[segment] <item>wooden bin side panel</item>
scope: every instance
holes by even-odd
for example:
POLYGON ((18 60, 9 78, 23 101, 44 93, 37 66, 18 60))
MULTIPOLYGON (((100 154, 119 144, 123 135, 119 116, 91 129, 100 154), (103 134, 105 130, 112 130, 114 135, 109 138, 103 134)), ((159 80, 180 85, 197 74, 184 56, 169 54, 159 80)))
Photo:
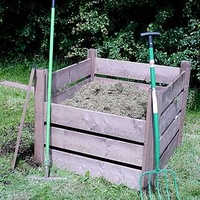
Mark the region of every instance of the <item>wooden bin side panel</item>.
MULTIPOLYGON (((164 154, 168 154, 168 148, 167 148, 175 137, 179 134, 178 133, 180 125, 180 121, 182 101, 183 95, 181 94, 178 98, 177 102, 173 103, 169 108, 164 115, 163 114, 160 121, 161 126, 160 128, 162 132, 163 130, 160 140, 160 152, 161 158, 164 154)), ((176 146, 173 146, 174 149, 172 149, 170 147, 170 151, 172 150, 172 153, 176 146)), ((171 155, 168 157, 169 158, 171 155)))
POLYGON ((67 150, 72 152, 72 151, 76 154, 83 154, 87 156, 94 156, 98 159, 105 159, 118 162, 141 167, 142 165, 143 145, 134 144, 132 143, 100 136, 96 134, 92 134, 89 132, 86 134, 82 132, 78 132, 75 130, 71 130, 63 129, 55 127, 51 127, 51 146, 59 148, 64 151, 67 150))
MULTIPOLYGON (((107 134, 111 136, 122 138, 129 140, 131 140, 142 143, 144 142, 145 122, 144 120, 134 119, 111 114, 93 111, 72 107, 67 106, 59 104, 52 103, 51 112, 52 114, 51 119, 51 123, 68 127, 71 127, 83 130, 96 132, 103 134, 107 134)), ((46 120, 46 112, 44 112, 45 118, 46 120)), ((46 102, 45 104, 45 111, 46 109, 46 102)))
MULTIPOLYGON (((95 74, 98 74, 112 76, 127 78, 145 81, 150 81, 149 64, 140 63, 125 61, 114 60, 101 58, 96 58, 95 61, 95 74)), ((161 66, 159 65, 155 65, 157 82, 162 83, 168 84, 174 80, 178 75, 180 72, 180 68, 172 67, 161 66)))
POLYGON ((184 83, 183 100, 182 105, 181 120, 180 127, 178 135, 179 135, 178 138, 177 144, 178 146, 181 145, 182 141, 183 133, 184 122, 186 109, 186 105, 188 93, 190 78, 191 66, 191 62, 187 61, 182 61, 181 64, 181 72, 185 71, 184 83))
POLYGON ((82 175, 89 171, 91 176, 96 177, 103 177, 107 179, 109 181, 116 184, 124 184, 129 187, 135 189, 139 189, 138 186, 138 182, 141 171, 136 169, 118 165, 111 163, 95 160, 96 159, 86 158, 78 155, 74 155, 69 153, 56 151, 57 150, 52 150, 52 154, 53 162, 56 166, 68 169, 82 175))
POLYGON ((161 95, 162 96, 159 100, 161 101, 159 111, 159 113, 162 113, 176 98, 180 92, 184 90, 184 82, 185 72, 183 72, 179 74, 175 79, 175 80, 170 83, 165 89, 161 95))
POLYGON ((63 88, 70 84, 83 78, 91 75, 91 71, 92 65, 91 58, 89 58, 85 60, 67 67, 59 70, 53 73, 52 78, 52 92, 54 92, 60 89, 61 88, 63 88))
POLYGON ((175 135, 175 136, 169 144, 165 150, 165 151, 160 158, 160 167, 163 168, 164 168, 167 163, 169 159, 173 154, 174 151, 177 146, 178 136, 178 134, 175 135))
POLYGON ((38 70, 40 69, 36 70, 36 82, 34 95, 35 101, 35 105, 34 109, 35 115, 35 125, 34 144, 34 159, 38 162, 43 163, 44 159, 44 116, 44 103, 46 96, 46 76, 47 70, 38 70))
MULTIPOLYGON (((176 147, 176 142, 181 120, 181 114, 183 98, 184 83, 184 79, 185 73, 183 72, 176 77, 165 89, 159 90, 157 91, 158 101, 158 106, 160 118, 159 120, 160 136, 160 153, 161 157, 160 159, 161 167, 164 167, 176 147)), ((143 172, 148 171, 154 169, 154 141, 152 119, 151 95, 151 93, 149 90, 148 106, 147 110, 146 127, 144 150, 142 170, 143 172)), ((143 181, 143 186, 146 186, 146 180, 143 181)))
POLYGON ((182 137, 182 129, 183 123, 182 116, 185 115, 184 110, 186 106, 185 95, 185 89, 186 91, 189 83, 190 82, 185 83, 186 79, 186 72, 182 70, 180 74, 172 83, 168 85, 165 91, 163 92, 161 100, 162 104, 160 105, 162 106, 160 112, 160 129, 161 135, 160 139, 161 147, 160 152, 161 158, 160 156, 161 167, 164 167, 169 159, 173 153, 174 150, 177 146, 179 138, 182 137))
POLYGON ((70 98, 74 97, 77 92, 81 89, 81 87, 87 84, 91 81, 90 78, 88 78, 76 84, 75 85, 63 90, 63 91, 56 93, 52 95, 52 103, 59 103, 69 98, 70 98))
POLYGON ((166 130, 172 122, 176 119, 178 115, 181 111, 182 107, 183 96, 183 92, 181 92, 176 98, 167 108, 162 114, 160 117, 160 124, 159 122, 160 128, 159 126, 160 132, 160 136, 162 136, 165 132, 166 130))

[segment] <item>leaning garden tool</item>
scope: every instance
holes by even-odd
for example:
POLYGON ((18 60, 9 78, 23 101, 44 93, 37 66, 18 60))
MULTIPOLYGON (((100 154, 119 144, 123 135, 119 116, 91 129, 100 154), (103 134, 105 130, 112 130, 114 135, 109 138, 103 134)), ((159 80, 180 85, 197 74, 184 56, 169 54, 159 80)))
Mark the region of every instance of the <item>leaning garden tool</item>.
POLYGON ((143 188, 142 184, 145 178, 147 181, 147 198, 149 199, 153 199, 153 195, 155 196, 156 194, 156 199, 168 199, 168 200, 172 199, 173 191, 175 192, 175 196, 178 200, 180 199, 176 179, 176 173, 169 169, 160 169, 160 140, 159 125, 158 108, 156 92, 156 79, 154 63, 153 42, 153 37, 156 36, 160 36, 160 32, 149 32, 145 33, 142 33, 141 36, 148 36, 149 51, 150 69, 151 90, 152 96, 153 121, 154 139, 154 147, 155 165, 155 169, 150 171, 147 171, 141 174, 139 183, 140 185, 140 199, 143 199, 143 188), (169 187, 169 177, 172 177, 173 183, 173 189, 172 191, 169 187), (160 188, 163 183, 164 185, 164 190, 160 188), (154 190, 154 195, 153 192, 153 188, 154 190))
POLYGON ((20 144, 20 142, 22 134, 23 127, 26 114, 26 113, 28 106, 31 90, 31 88, 34 78, 36 69, 34 66, 31 71, 30 79, 29 80, 29 84, 27 90, 26 98, 24 106, 21 120, 19 129, 18 133, 16 146, 15 149, 14 157, 12 163, 12 169, 14 169, 16 164, 17 156, 20 144))

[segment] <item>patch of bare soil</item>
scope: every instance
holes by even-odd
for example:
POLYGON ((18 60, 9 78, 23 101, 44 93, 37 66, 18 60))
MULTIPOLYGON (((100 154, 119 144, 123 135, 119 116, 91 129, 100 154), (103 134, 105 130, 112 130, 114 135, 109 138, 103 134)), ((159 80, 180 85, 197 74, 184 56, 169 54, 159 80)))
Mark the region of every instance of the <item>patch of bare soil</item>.
POLYGON ((113 85, 102 85, 96 82, 92 82, 82 87, 75 97, 68 99, 63 102, 64 105, 86 109, 90 110, 103 112, 108 113, 140 119, 146 119, 147 97, 147 93, 139 88, 135 85, 127 83, 123 83, 119 82, 113 85))
MULTIPOLYGON (((31 166, 34 167, 38 167, 40 164, 36 162, 33 158, 34 152, 34 144, 32 143, 28 143, 27 145, 27 141, 25 141, 22 139, 20 143, 20 145, 17 159, 19 160, 23 160, 31 166)), ((14 155, 16 143, 16 140, 11 140, 2 145, 0 149, 0 156, 2 156, 6 155, 10 153, 14 153, 12 154, 14 155)), ((33 124, 25 123, 24 125, 24 129, 26 129, 26 131, 32 132, 34 131, 34 127, 33 124)), ((9 130, 11 131, 7 130, 6 131, 6 132, 8 135, 10 131, 10 134, 14 134, 14 131, 12 130, 18 130, 14 127, 9 130)), ((15 133, 16 135, 16 132, 15 133)))

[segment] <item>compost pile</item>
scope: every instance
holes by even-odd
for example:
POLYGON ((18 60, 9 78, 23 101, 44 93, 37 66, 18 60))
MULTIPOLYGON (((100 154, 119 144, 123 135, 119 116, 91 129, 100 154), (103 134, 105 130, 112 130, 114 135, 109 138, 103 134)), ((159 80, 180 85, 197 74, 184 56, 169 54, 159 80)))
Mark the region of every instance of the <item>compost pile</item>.
POLYGON ((132 84, 119 82, 113 85, 102 85, 96 82, 91 82, 81 88, 81 90, 77 93, 75 97, 68 99, 63 102, 64 105, 81 108, 90 110, 103 112, 108 113, 140 119, 145 119, 146 117, 147 97, 147 93, 136 86, 132 84))

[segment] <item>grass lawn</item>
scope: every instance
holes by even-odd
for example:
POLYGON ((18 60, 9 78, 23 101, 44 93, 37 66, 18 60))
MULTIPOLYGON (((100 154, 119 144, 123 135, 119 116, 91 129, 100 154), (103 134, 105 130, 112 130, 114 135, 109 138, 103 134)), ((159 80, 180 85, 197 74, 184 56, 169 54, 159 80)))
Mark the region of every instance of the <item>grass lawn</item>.
MULTIPOLYGON (((23 132, 23 136, 20 148, 19 157, 16 168, 13 172, 11 169, 11 164, 13 157, 18 128, 20 121, 26 92, 16 89, 0 86, 0 159, 0 199, 5 200, 65 200, 80 200, 130 200, 139 199, 138 192, 121 185, 117 186, 108 182, 102 178, 91 178, 88 172, 83 177, 65 170, 58 169, 54 167, 51 171, 51 176, 65 177, 65 180, 53 181, 35 180, 31 178, 32 176, 39 177, 44 177, 44 168, 33 161, 33 140, 34 106, 33 95, 30 102, 25 125, 23 132)), ((187 111, 184 129, 183 145, 177 149, 168 163, 168 167, 178 173, 178 182, 181 200, 200 200, 200 116, 200 112, 187 111)))

